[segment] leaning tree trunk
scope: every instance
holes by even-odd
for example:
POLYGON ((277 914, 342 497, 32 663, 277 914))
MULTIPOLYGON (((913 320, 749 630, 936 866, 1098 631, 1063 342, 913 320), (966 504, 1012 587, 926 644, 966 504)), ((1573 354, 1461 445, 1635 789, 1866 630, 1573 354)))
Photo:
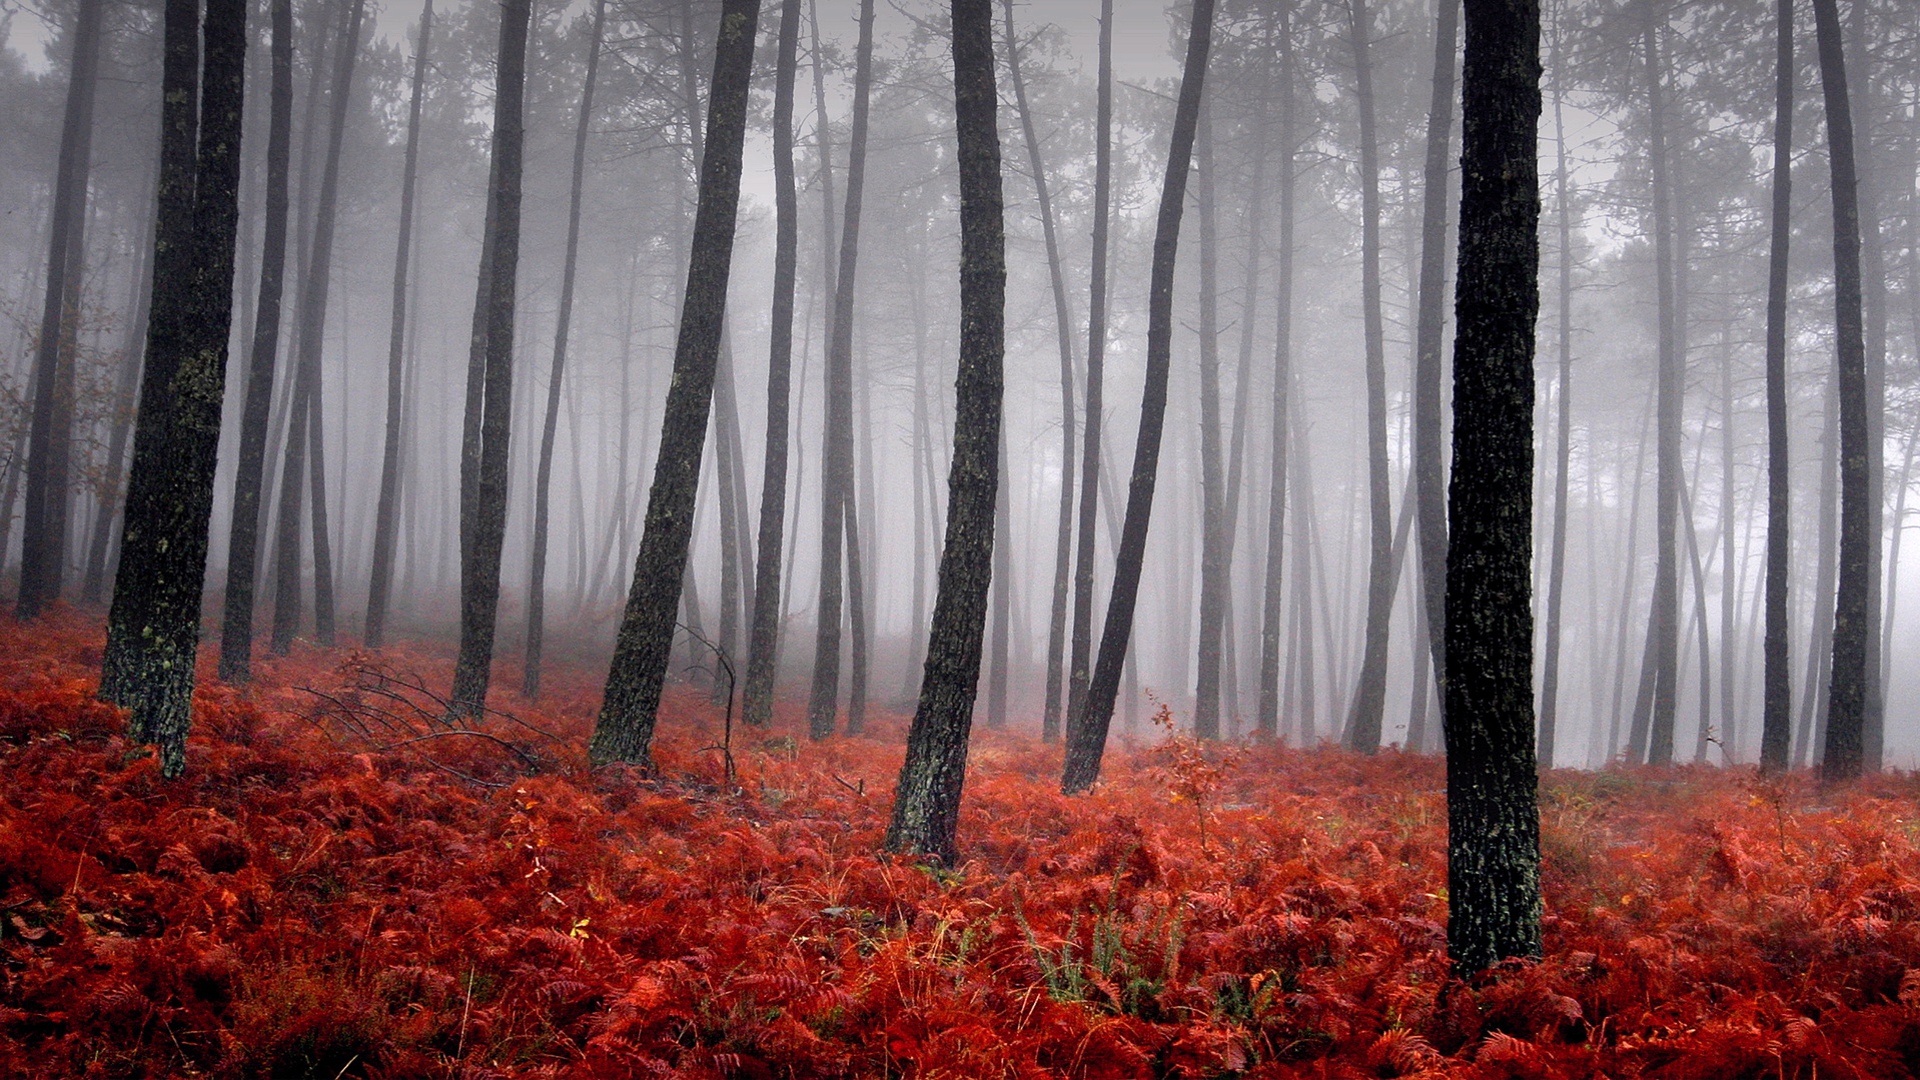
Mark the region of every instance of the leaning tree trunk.
POLYGON ((1792 736, 1789 608, 1791 497, 1786 358, 1789 275, 1788 257, 1791 231, 1791 169, 1794 84, 1793 33, 1793 0, 1777 0, 1775 110, 1766 337, 1766 386, 1768 425, 1768 513, 1764 629, 1762 769, 1773 773, 1789 768, 1792 736))
POLYGON ((538 696, 544 633, 545 580, 548 546, 549 507, 553 451, 557 428, 575 286, 587 142, 605 15, 605 0, 596 0, 581 99, 574 138, 567 236, 556 322, 553 366, 549 381, 535 484, 535 501, 522 693, 531 698, 538 696))
POLYGON ((1283 586, 1290 416, 1289 392, 1292 379, 1292 335, 1296 176, 1298 147, 1295 54, 1291 23, 1294 0, 1286 0, 1279 7, 1281 151, 1278 202, 1280 236, 1276 270, 1276 323, 1272 402, 1272 432, 1267 529, 1268 545, 1264 570, 1259 688, 1255 729, 1257 738, 1270 740, 1280 736, 1282 619, 1285 603, 1283 586))
POLYGON ((1156 228, 1150 279, 1147 357, 1141 415, 1127 505, 1116 558, 1115 575, 1096 664, 1083 714, 1069 729, 1061 788, 1068 794, 1084 792, 1097 780, 1131 632, 1156 482, 1167 398, 1173 324, 1173 288, 1179 233, 1211 39, 1214 0, 1195 0, 1156 228))
POLYGON ((1010 77, 1033 180, 1054 303, 1062 398, 1062 436, 1061 485, 1053 587, 1050 606, 1042 728, 1043 740, 1050 742, 1060 739, 1069 588, 1073 532, 1075 421, 1074 365, 1071 317, 1044 160, 1026 91, 1023 68, 1014 28, 1012 0, 1003 0, 1010 77))
POLYGON ((218 676, 229 683, 244 684, 250 680, 261 502, 273 388, 276 374, 287 245, 293 85, 292 0, 274 0, 270 11, 272 60, 263 251, 233 499, 218 676))
POLYGON ((1454 426, 1446 612, 1446 695, 1449 913, 1448 948, 1456 974, 1474 974, 1506 958, 1539 956, 1541 909, 1532 680, 1530 580, 1535 324, 1538 306, 1538 237, 1537 125, 1541 110, 1538 0, 1466 0, 1462 172, 1454 377, 1454 426))
POLYGON ((770 331, 766 440, 753 605, 745 681, 744 716, 749 725, 764 726, 771 722, 778 653, 782 558, 789 442, 789 408, 797 266, 797 191, 794 169, 794 106, 800 0, 782 0, 778 35, 773 126, 776 217, 774 291, 770 331))
POLYGON ((1571 315, 1572 236, 1571 211, 1561 84, 1561 29, 1557 18, 1553 33, 1551 65, 1555 73, 1554 123, 1556 144, 1555 183, 1559 253, 1557 272, 1558 295, 1556 337, 1558 372, 1554 502, 1540 706, 1537 756, 1542 768, 1553 768, 1560 675, 1561 629, 1566 557, 1568 478, 1571 455, 1571 403, 1572 339, 1571 315))
MULTIPOLYGON (((808 710, 809 732, 814 739, 828 738, 834 730, 838 705, 845 538, 856 530, 848 523, 854 515, 852 453, 852 333, 855 278, 864 181, 872 64, 874 0, 861 0, 844 212, 826 354, 826 411, 821 479, 822 516, 820 589, 817 607, 814 668, 808 710)), ((851 617, 863 616, 856 603, 851 617)))
MULTIPOLYGON (((156 279, 119 565, 102 665, 101 696, 130 710, 129 739, 159 745, 162 776, 173 777, 183 771, 194 676, 232 306, 247 32, 245 0, 208 0, 203 27, 196 27, 194 0, 175 0, 165 12, 168 65, 194 60, 197 30, 204 40, 197 125, 192 117, 191 91, 163 106, 178 135, 193 132, 198 144, 168 139, 165 150, 191 149, 192 163, 163 162, 162 173, 191 184, 190 222, 159 222, 156 237, 189 237, 183 260, 169 264, 184 276, 156 279)), ((166 89, 183 89, 176 73, 169 70, 166 89)))
POLYGON ((1104 357, 1106 340, 1108 236, 1111 213, 1112 119, 1112 34, 1113 0, 1101 0, 1096 117, 1096 152, 1091 258, 1085 417, 1075 558, 1073 624, 1068 663, 1067 726, 1070 731, 1084 722, 1086 696, 1091 674, 1093 599, 1102 440, 1104 357))
POLYGON ((992 40, 992 0, 951 0, 961 222, 960 355, 955 404, 954 453, 949 479, 949 514, 922 685, 884 846, 889 852, 930 854, 950 866, 958 862, 955 839, 992 567, 1003 383, 1005 271, 1001 167, 992 40))
POLYGON ((738 202, 749 86, 758 11, 758 0, 726 0, 722 9, 712 78, 699 196, 673 374, 634 575, 590 752, 594 761, 648 762, 651 737, 673 642, 675 613, 683 592, 698 482, 721 340, 738 202))
POLYGON ((460 557, 461 599, 460 642, 448 711, 455 716, 478 717, 484 710, 489 687, 499 594, 500 565, 507 508, 516 282, 520 226, 524 95, 531 0, 506 0, 501 7, 495 103, 487 209, 468 368, 461 466, 460 557))
MULTIPOLYGON (((54 182, 44 303, 33 369, 33 405, 28 436, 22 558, 17 618, 31 620, 60 595, 66 560, 72 426, 72 351, 81 291, 83 244, 104 0, 81 0, 75 26, 61 141, 54 182)), ((187 143, 186 168, 191 169, 191 142, 187 143)))
POLYGON ((1869 417, 1862 295, 1861 240, 1854 138, 1836 0, 1814 0, 1817 42, 1828 134, 1832 195, 1841 494, 1838 578, 1832 639, 1832 669, 1828 687, 1828 715, 1820 769, 1827 780, 1846 780, 1858 775, 1863 767, 1869 651, 1872 647, 1871 488, 1869 481, 1869 417))
POLYGON ((1365 0, 1350 0, 1351 29, 1360 117, 1362 203, 1363 321, 1366 358, 1369 500, 1371 527, 1366 620, 1362 661, 1347 730, 1348 748, 1370 754, 1378 749, 1382 730, 1393 590, 1391 564, 1393 521, 1387 448, 1386 388, 1382 305, 1379 171, 1371 56, 1372 19, 1365 0))
POLYGON ((409 259, 411 255, 417 181, 421 116, 432 21, 432 1, 427 0, 421 15, 412 82, 391 300, 384 449, 375 523, 369 593, 364 636, 366 647, 377 650, 384 642, 399 522, 400 471, 404 448, 402 420, 406 413, 406 376, 405 351, 408 310, 409 259))

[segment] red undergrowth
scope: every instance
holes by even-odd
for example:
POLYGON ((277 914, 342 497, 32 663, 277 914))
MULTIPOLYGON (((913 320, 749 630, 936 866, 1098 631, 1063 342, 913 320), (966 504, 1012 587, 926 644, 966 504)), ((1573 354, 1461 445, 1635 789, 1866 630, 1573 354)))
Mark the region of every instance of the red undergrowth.
POLYGON ((101 638, 94 623, 65 613, 32 628, 0 624, 0 1074, 41 1077, 1285 1077, 1906 1077, 1920 1071, 1920 869, 1912 777, 1884 777, 1842 794, 1727 770, 1552 775, 1543 785, 1547 957, 1464 986, 1447 978, 1443 774, 1437 759, 1260 748, 1221 758, 1188 747, 1119 749, 1092 797, 1057 795, 1058 751, 1027 737, 978 732, 961 826, 966 865, 949 873, 878 857, 905 720, 883 717, 873 737, 810 745, 794 708, 770 731, 735 731, 736 788, 725 785, 717 710, 692 691, 676 692, 662 716, 655 774, 585 766, 596 672, 554 671, 537 706, 501 690, 481 736, 444 733, 431 716, 449 667, 438 654, 398 648, 376 658, 306 649, 264 664, 250 693, 207 682, 199 692, 187 777, 164 783, 149 754, 122 741, 118 714, 91 697, 101 638))

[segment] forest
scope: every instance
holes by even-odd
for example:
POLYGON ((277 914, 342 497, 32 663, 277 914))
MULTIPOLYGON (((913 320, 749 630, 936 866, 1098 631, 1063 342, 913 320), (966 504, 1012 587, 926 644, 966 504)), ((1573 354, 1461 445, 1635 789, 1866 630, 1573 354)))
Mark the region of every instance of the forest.
POLYGON ((1891 1077, 1920 1076, 1920 669, 1901 551, 1920 442, 1920 41, 1906 0, 397 0, 0 0, 0 1053, 0 1077, 1891 1077))

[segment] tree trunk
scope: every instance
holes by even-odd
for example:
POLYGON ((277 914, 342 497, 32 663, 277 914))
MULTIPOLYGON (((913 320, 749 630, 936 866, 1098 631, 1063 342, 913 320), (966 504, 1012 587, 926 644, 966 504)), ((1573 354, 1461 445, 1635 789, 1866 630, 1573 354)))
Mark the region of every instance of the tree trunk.
POLYGON ((1766 337, 1766 387, 1768 426, 1768 513, 1764 626, 1763 715, 1761 766, 1764 771, 1783 771, 1789 767, 1792 735, 1789 607, 1791 498, 1786 359, 1789 271, 1788 256, 1791 232, 1791 166, 1794 83, 1793 36, 1793 0, 1777 0, 1775 109, 1766 337))
MULTIPOLYGON (((409 260, 411 255, 418 168, 420 126, 433 13, 431 0, 426 1, 421 16, 414 61, 392 290, 387 381, 387 405, 382 466, 376 514, 369 593, 364 636, 366 648, 377 649, 383 646, 392 585, 400 504, 400 468, 405 451, 402 422, 407 410, 405 350, 408 312, 409 260)), ((561 309, 571 300, 571 247, 561 309)), ((528 671, 537 672, 537 660, 529 660, 528 671)), ((573 222, 577 233, 577 197, 573 222)), ((589 72, 598 54, 590 55, 589 72)), ((530 640, 537 640, 537 632, 529 630, 530 640)), ((528 677, 537 685, 537 673, 528 677)), ((530 652, 537 652, 537 645, 529 645, 530 652)), ((566 315, 558 316, 564 328, 566 315)))
POLYGON ((1860 117, 1855 148, 1857 205, 1856 218, 1859 224, 1865 367, 1866 540, 1865 665, 1862 694, 1862 760, 1865 771, 1879 771, 1884 753, 1884 702, 1882 698, 1879 642, 1882 617, 1883 511, 1885 500, 1885 402, 1887 342, 1887 279, 1883 227, 1874 160, 1874 128, 1882 112, 1876 97, 1866 19, 1872 7, 1870 0, 1857 0, 1850 10, 1848 34, 1854 56, 1852 82, 1857 89, 1852 111, 1860 117))
POLYGON ((1012 610, 1011 523, 1010 484, 1006 482, 1009 471, 1005 432, 1002 426, 996 452, 996 468, 999 478, 995 502, 994 544, 992 561, 990 662, 988 680, 987 725, 991 730, 1005 727, 1009 686, 1010 625, 1012 610))
POLYGON ((1551 45, 1555 85, 1554 115, 1556 147, 1555 184, 1559 254, 1557 273, 1558 299, 1556 338, 1558 364, 1557 431, 1554 502, 1540 706, 1537 758, 1542 769, 1551 769, 1554 763, 1560 670, 1561 628, 1565 575, 1568 485, 1571 453, 1571 404, 1572 338, 1571 315, 1572 283, 1572 224, 1563 107, 1561 44, 1562 31, 1556 18, 1551 45))
POLYGON ((1284 603, 1283 581, 1288 470, 1293 296, 1293 267, 1296 220, 1295 200, 1298 142, 1296 115, 1298 94, 1292 26, 1293 0, 1284 0, 1278 12, 1281 151, 1278 202, 1280 235, 1276 269, 1276 331, 1272 400, 1272 431, 1267 529, 1268 542, 1263 588, 1260 683, 1255 730, 1259 738, 1272 739, 1280 735, 1281 677, 1281 627, 1284 603))
POLYGON ((800 0, 781 0, 773 125, 776 219, 776 243, 769 355, 766 440, 758 536, 757 566, 745 683, 744 714, 748 724, 765 727, 772 720, 780 630, 781 558, 783 552, 789 441, 789 409, 798 241, 793 121, 800 0))
POLYGON ((1102 439, 1104 362, 1106 332, 1108 235, 1111 215, 1112 124, 1112 34, 1113 0, 1101 0, 1096 116, 1094 200, 1092 234, 1085 418, 1076 544, 1072 635, 1070 644, 1067 697, 1067 726, 1070 731, 1083 725, 1092 651, 1093 598, 1102 439))
POLYGON ((820 589, 817 607, 814 669, 808 711, 810 735, 817 740, 831 736, 837 720, 845 549, 844 537, 855 530, 847 523, 853 516, 852 437, 852 343, 855 280, 864 178, 872 63, 873 0, 861 0, 845 203, 826 353, 826 414, 821 480, 822 515, 820 589))
POLYGON ((1443 391, 1446 278, 1446 227, 1451 163, 1449 149, 1453 105, 1460 0, 1440 0, 1434 47, 1434 70, 1426 139, 1413 403, 1412 434, 1421 564, 1422 601, 1435 682, 1445 685, 1445 590, 1447 553, 1446 474, 1443 391))
POLYGON ((1005 272, 1001 167, 992 40, 992 0, 951 0, 961 222, 961 335, 947 529, 922 685, 884 846, 889 852, 930 854, 950 867, 958 861, 955 836, 979 666, 995 528, 1004 351, 1005 272))
MULTIPOLYGON (((82 0, 78 7, 60 147, 54 182, 44 302, 33 368, 33 401, 27 450, 23 543, 17 618, 30 621, 60 596, 66 562, 72 440, 73 347, 83 286, 84 235, 104 0, 82 0)), ((185 144, 184 168, 192 170, 192 144, 185 144)), ((192 198, 192 187, 168 193, 175 198, 192 198)), ((185 238, 169 237, 168 242, 177 244, 185 238)), ((183 179, 191 186, 191 171, 183 179)))
POLYGON ((1196 201, 1200 261, 1198 311, 1200 418, 1200 575, 1194 717, 1195 737, 1212 741, 1220 736, 1222 650, 1228 589, 1223 544, 1226 513, 1221 438, 1221 412, 1218 308, 1216 172, 1210 102, 1202 96, 1196 134, 1196 201))
POLYGON ((1393 522, 1387 443, 1386 388, 1382 303, 1379 171, 1371 58, 1372 18, 1365 0, 1350 0, 1351 41, 1355 59, 1361 143, 1363 306, 1367 390, 1370 547, 1364 651, 1347 731, 1348 748, 1369 754, 1377 750, 1381 739, 1393 591, 1390 564, 1393 522))
POLYGON ((157 222, 156 238, 188 238, 184 250, 171 254, 166 268, 181 273, 156 276, 141 401, 119 563, 102 666, 101 697, 130 709, 129 740, 158 743, 162 776, 175 777, 183 770, 199 632, 215 465, 231 322, 247 32, 245 0, 209 0, 201 28, 193 0, 174 0, 165 11, 167 138, 162 151, 193 155, 162 162, 162 174, 192 194, 161 202, 163 212, 190 212, 190 220, 157 222), (193 82, 200 83, 198 122, 193 116, 193 82))
POLYGON ((1838 396, 1835 376, 1832 372, 1823 384, 1823 423, 1819 466, 1820 482, 1816 498, 1818 560, 1810 606, 1813 619, 1794 755, 1795 767, 1806 765, 1822 743, 1827 715, 1827 692, 1831 671, 1834 620, 1833 611, 1839 552, 1838 506, 1839 438, 1838 396))
POLYGON ((1068 732, 1062 787, 1067 794, 1083 792, 1097 779, 1131 632, 1155 487, 1167 397, 1173 324, 1173 288, 1179 232, 1199 115, 1213 22, 1214 0, 1195 0, 1155 234, 1149 296, 1149 331, 1141 417, 1122 533, 1116 554, 1115 575, 1099 651, 1083 714, 1068 732))
POLYGON ((1870 477, 1870 421, 1863 319, 1861 239, 1854 138, 1836 0, 1814 0, 1818 50, 1827 125, 1832 188, 1841 505, 1837 587, 1832 642, 1832 672, 1828 686, 1828 715, 1821 762, 1822 776, 1832 782, 1857 776, 1864 766, 1869 655, 1875 642, 1872 596, 1873 513, 1870 477))
MULTIPOLYGON (((124 335, 119 370, 116 381, 106 461, 107 477, 97 499, 97 520, 92 530, 83 581, 83 601, 94 604, 104 597, 108 572, 108 558, 116 521, 123 503, 128 455, 141 374, 153 276, 153 250, 145 244, 133 284, 133 310, 124 335)), ((152 181, 157 173, 150 173, 141 191, 149 207, 153 201, 152 181)), ((152 235, 152 221, 135 235, 152 235)), ((9 498, 0 514, 4 518, 12 503, 9 498)), ((0 535, 0 552, 5 550, 4 537, 0 535)))
POLYGON ((1644 724, 1636 708, 1635 760, 1644 746, 1646 762, 1661 766, 1672 763, 1678 671, 1678 524, 1684 360, 1679 351, 1674 279, 1673 234, 1665 125, 1664 84, 1665 71, 1658 45, 1658 0, 1645 0, 1644 50, 1649 114, 1649 148, 1653 206, 1651 215, 1657 278, 1659 378, 1656 427, 1656 570, 1649 624, 1647 694, 1644 724))
POLYGON ((495 103, 486 219, 469 357, 460 482, 460 641, 449 707, 453 717, 477 718, 484 710, 489 687, 499 594, 500 562, 507 508, 516 282, 519 249, 524 99, 530 0, 508 0, 501 6, 495 103))
POLYGON ((553 450, 556 437, 575 287, 587 142, 592 114, 593 98, 605 18, 605 0, 596 0, 581 98, 574 139, 567 236, 556 322, 553 365, 548 385, 535 485, 535 500, 522 692, 531 700, 539 693, 544 630, 545 590, 553 450))
POLYGON ((1455 416, 1447 576, 1445 721, 1448 742, 1449 890, 1448 950, 1457 975, 1474 974, 1506 958, 1540 956, 1539 820, 1536 801, 1529 562, 1531 523, 1535 321, 1538 307, 1538 238, 1537 125, 1541 110, 1538 0, 1468 0, 1465 7, 1462 175, 1454 391, 1455 416))
POLYGON ((1072 322, 1045 165, 1026 90, 1023 69, 1014 28, 1012 0, 1003 0, 1011 82, 1033 179, 1054 302, 1062 399, 1062 458, 1054 582, 1050 605, 1042 731, 1043 741, 1058 741, 1061 734, 1063 685, 1073 530, 1074 495, 1075 405, 1072 322))
POLYGON ((725 0, 718 30, 697 208, 674 369, 634 575, 590 752, 594 761, 648 762, 651 738, 674 635, 674 615, 683 590, 703 448, 720 349, 738 203, 748 94, 758 12, 757 0, 725 0))

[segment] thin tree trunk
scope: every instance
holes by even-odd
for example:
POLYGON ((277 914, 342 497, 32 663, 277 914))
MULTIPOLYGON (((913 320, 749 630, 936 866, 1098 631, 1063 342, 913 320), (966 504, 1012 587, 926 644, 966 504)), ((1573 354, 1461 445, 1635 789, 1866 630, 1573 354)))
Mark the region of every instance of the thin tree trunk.
MULTIPOLYGON (((387 612, 391 592, 399 521, 400 471, 405 450, 402 421, 407 411, 405 350, 408 313, 408 294, 419 155, 420 125, 432 22, 432 1, 427 0, 422 10, 416 47, 402 182, 400 216, 392 285, 387 382, 387 403, 381 476, 379 487, 364 638, 367 648, 378 649, 384 643, 387 612)), ((571 298, 572 250, 570 246, 561 310, 571 298)), ((537 672, 537 658, 529 661, 529 671, 537 672)), ((589 72, 597 55, 597 50, 589 58, 589 72)), ((577 197, 573 225, 577 234, 577 197)), ((530 640, 537 640, 537 632, 529 630, 530 640)), ((537 652, 537 645, 529 645, 529 652, 537 652)), ((537 673, 528 677, 537 685, 537 673)), ((564 328, 565 314, 559 317, 564 328)))
POLYGON ((773 125, 776 219, 776 242, 769 354, 766 441, 758 534, 758 557, 745 682, 744 715, 748 724, 765 727, 772 719, 780 631, 781 559, 783 554, 789 443, 789 406, 798 249, 797 192, 794 170, 794 106, 800 0, 781 0, 773 125))
POLYGON ((1070 731, 1083 724, 1091 671, 1094 573, 1096 556, 1096 520, 1100 503, 1104 361, 1106 330, 1108 237, 1111 213, 1112 125, 1112 34, 1113 0, 1101 0, 1098 52, 1094 202, 1089 287, 1090 294, 1086 375, 1086 403, 1076 543, 1072 634, 1069 655, 1067 698, 1067 726, 1070 731))
POLYGON ((1876 97, 1866 20, 1872 8, 1871 0, 1858 0, 1851 6, 1848 29, 1854 68, 1851 79, 1857 101, 1851 111, 1859 116, 1854 152, 1856 177, 1856 218, 1859 225, 1865 363, 1866 545, 1865 654, 1862 696, 1862 767, 1868 772, 1879 772, 1884 754, 1884 702, 1881 695, 1880 638, 1884 538, 1882 517, 1885 500, 1885 402, 1887 343, 1887 281, 1885 249, 1874 158, 1874 127, 1882 113, 1876 97))
POLYGON ((951 0, 961 222, 961 336, 947 530, 921 691, 884 846, 889 852, 930 854, 950 867, 957 862, 956 832, 992 566, 1003 372, 1005 266, 1000 152, 992 42, 992 0, 951 0))
POLYGON ((1293 0, 1284 0, 1278 11, 1281 148, 1278 202, 1280 235, 1276 269, 1276 332, 1272 400, 1272 433, 1267 527, 1268 541, 1263 590, 1260 677, 1260 689, 1255 726, 1258 737, 1268 739, 1278 737, 1281 700, 1280 659, 1288 470, 1293 290, 1293 267, 1296 221, 1295 201, 1298 143, 1296 124, 1297 96, 1294 44, 1291 23, 1293 0))
POLYGON ((1128 499, 1102 638, 1084 713, 1069 729, 1062 787, 1067 794, 1083 792, 1097 779, 1131 631, 1153 499, 1165 416, 1173 327, 1173 287, 1179 232, 1198 121, 1213 24, 1214 0, 1195 0, 1155 235, 1149 296, 1149 327, 1142 409, 1128 499))
POLYGON ((1562 32, 1556 18, 1549 64, 1555 74, 1554 118, 1556 147, 1555 184, 1559 254, 1557 273, 1558 295, 1557 341, 1558 367, 1558 405, 1554 503, 1541 692, 1537 757, 1541 768, 1552 769, 1555 755, 1566 550, 1568 484, 1571 455, 1571 407, 1572 337, 1571 314, 1572 284, 1572 241, 1571 206, 1563 107, 1564 93, 1560 85, 1562 32))
MULTIPOLYGON (((1635 738, 1635 758, 1644 744, 1646 762, 1661 766, 1672 763, 1678 668, 1678 522, 1684 360, 1678 348, 1673 230, 1665 128, 1664 84, 1665 72, 1658 45, 1659 0, 1645 0, 1644 47, 1649 116, 1652 210, 1658 301, 1658 392, 1656 430, 1656 572, 1649 625, 1648 656, 1652 676, 1645 723, 1646 739, 1635 738)), ((1641 730, 1640 709, 1636 709, 1635 734, 1641 730)))
MULTIPOLYGON (((1218 305, 1216 172, 1210 101, 1203 95, 1197 124, 1195 172, 1199 259, 1198 336, 1200 419, 1199 431, 1201 512, 1199 516, 1200 574, 1193 730, 1196 738, 1212 740, 1220 737, 1220 686, 1227 586, 1222 548, 1225 514, 1224 471, 1222 457, 1218 305)), ((1180 617, 1184 620, 1191 609, 1182 604, 1180 617)))
POLYGON ((469 357, 460 480, 460 642, 448 712, 454 717, 477 718, 484 710, 489 687, 498 608, 500 567, 507 509, 516 287, 520 231, 524 96, 531 0, 504 0, 500 14, 497 73, 486 219, 469 357))
POLYGON ((693 579, 686 571, 700 468, 721 342, 738 203, 748 94, 759 5, 756 0, 725 0, 719 24, 700 177, 700 189, 672 379, 634 575, 590 752, 595 761, 648 762, 651 738, 674 637, 674 615, 685 584, 693 579))
POLYGON ((1823 384, 1823 420, 1817 514, 1818 561, 1810 606, 1813 620, 1794 757, 1796 767, 1806 765, 1821 745, 1826 724, 1834 623, 1833 612, 1839 552, 1838 506, 1839 442, 1838 395, 1833 374, 1823 384))
POLYGON ((1768 490, 1761 767, 1768 772, 1788 769, 1792 734, 1789 606, 1791 493, 1786 366, 1787 309, 1789 282, 1788 256, 1791 233, 1791 163, 1794 84, 1793 35, 1793 0, 1778 0, 1776 20, 1776 106, 1773 139, 1772 195, 1766 331, 1766 387, 1768 426, 1768 490))
POLYGON ((1009 686, 1010 623, 1012 610, 1011 517, 1009 471, 1004 425, 996 449, 998 482, 995 500, 994 544, 992 562, 990 656, 986 721, 990 730, 1005 727, 1009 686))
MULTIPOLYGON (((83 599, 90 604, 103 599, 106 586, 109 550, 114 537, 114 525, 124 499, 129 445, 133 429, 152 289, 153 247, 144 243, 134 284, 133 310, 127 325, 115 388, 106 462, 107 478, 97 501, 97 518, 91 537, 83 580, 83 599)), ((156 175, 150 173, 142 189, 149 206, 153 200, 152 181, 156 175)), ((152 236, 151 223, 135 236, 152 236)), ((9 499, 6 508, 0 508, 0 517, 5 517, 12 506, 9 499)), ((5 552, 4 538, 0 536, 0 552, 5 552)))

